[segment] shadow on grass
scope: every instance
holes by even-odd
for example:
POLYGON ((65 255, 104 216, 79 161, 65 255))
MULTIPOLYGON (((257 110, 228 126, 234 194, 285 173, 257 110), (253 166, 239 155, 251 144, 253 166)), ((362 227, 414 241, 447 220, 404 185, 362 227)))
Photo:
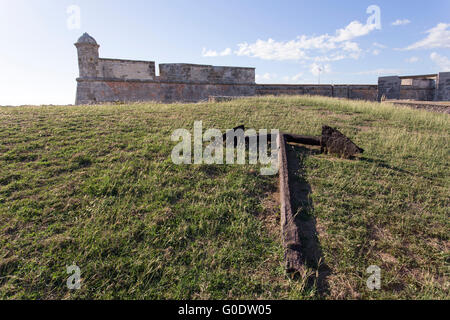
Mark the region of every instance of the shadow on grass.
POLYGON ((290 190, 292 211, 296 214, 296 223, 300 234, 302 246, 301 250, 307 267, 316 270, 316 276, 309 277, 307 285, 311 288, 316 284, 317 290, 320 296, 326 295, 329 291, 327 279, 330 273, 330 269, 325 263, 316 227, 316 219, 314 216, 314 208, 310 196, 311 192, 311 187, 306 178, 305 160, 309 155, 321 153, 318 150, 304 146, 287 144, 286 148, 288 163, 288 167, 290 182, 289 186, 290 190))
POLYGON ((359 160, 362 161, 369 163, 374 164, 379 167, 382 168, 398 172, 398 173, 407 174, 411 176, 423 178, 429 180, 433 180, 432 178, 422 175, 418 175, 412 172, 387 164, 385 161, 376 159, 372 159, 364 157, 359 157, 359 160))

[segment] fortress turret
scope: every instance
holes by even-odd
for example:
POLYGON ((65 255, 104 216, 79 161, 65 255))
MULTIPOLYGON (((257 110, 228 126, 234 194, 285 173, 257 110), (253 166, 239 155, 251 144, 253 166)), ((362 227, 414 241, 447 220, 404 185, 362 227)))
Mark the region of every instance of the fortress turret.
POLYGON ((75 44, 78 52, 79 74, 79 78, 93 78, 97 77, 97 70, 99 58, 99 54, 98 50, 99 46, 94 38, 85 32, 78 40, 75 44))

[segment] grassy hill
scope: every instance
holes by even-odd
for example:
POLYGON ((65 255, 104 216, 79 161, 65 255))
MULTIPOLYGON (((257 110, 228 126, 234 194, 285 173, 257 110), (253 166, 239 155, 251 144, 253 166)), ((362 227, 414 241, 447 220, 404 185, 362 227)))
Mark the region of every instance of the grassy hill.
POLYGON ((448 115, 397 107, 391 105, 302 96, 252 98, 222 103, 113 105, 56 107, 1 107, 0 115, 0 298, 24 298, 57 299, 62 298, 191 299, 292 299, 343 298, 381 299, 386 298, 449 299, 449 145, 450 123, 448 115), (301 278, 290 278, 284 272, 277 198, 278 176, 260 176, 256 165, 174 165, 170 156, 174 143, 169 139, 176 128, 192 129, 195 120, 203 120, 203 128, 227 129, 243 123, 248 128, 275 128, 292 133, 319 135, 322 124, 336 126, 366 151, 359 159, 346 160, 314 152, 302 158, 298 177, 310 185, 311 218, 315 220, 322 255, 320 268, 308 267, 301 278), (366 286, 366 268, 374 264, 381 268, 381 290, 369 291, 366 286), (80 290, 68 290, 66 266, 74 263, 81 268, 82 286, 80 290), (324 274, 323 287, 318 285, 320 273, 324 274))

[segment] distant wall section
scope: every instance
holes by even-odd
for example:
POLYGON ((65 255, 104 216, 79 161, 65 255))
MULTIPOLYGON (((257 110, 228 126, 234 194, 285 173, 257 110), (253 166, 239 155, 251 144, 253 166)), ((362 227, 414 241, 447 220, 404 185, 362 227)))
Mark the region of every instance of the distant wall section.
POLYGON ((386 77, 379 77, 378 80, 378 100, 380 101, 385 98, 388 99, 399 99, 400 95, 401 79, 397 76, 388 76, 386 77))
POLYGON ((450 72, 442 72, 438 74, 437 82, 436 95, 436 100, 439 101, 450 101, 450 72))
POLYGON ((332 97, 374 101, 377 100, 377 85, 329 85, 297 84, 293 85, 275 84, 256 84, 256 94, 259 95, 318 95, 332 97))
POLYGON ((434 101, 450 101, 450 72, 443 72, 436 74, 405 76, 400 77, 398 76, 380 77, 378 80, 378 99, 380 100, 384 98, 394 100, 434 101))

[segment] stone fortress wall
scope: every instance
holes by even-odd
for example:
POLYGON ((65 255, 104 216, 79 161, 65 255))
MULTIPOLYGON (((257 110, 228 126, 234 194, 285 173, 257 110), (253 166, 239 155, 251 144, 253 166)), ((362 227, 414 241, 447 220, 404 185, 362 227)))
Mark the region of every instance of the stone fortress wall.
POLYGON ((300 95, 304 94, 313 95, 318 95, 330 97, 375 101, 377 100, 377 85, 331 85, 325 84, 321 85, 303 84, 295 84, 291 85, 279 84, 258 84, 256 87, 256 95, 300 95))
POLYGON ((437 74, 406 76, 396 76, 380 77, 378 80, 378 99, 380 100, 384 98, 394 100, 434 101, 450 101, 450 72, 441 72, 437 74))
POLYGON ((77 87, 76 104, 89 104, 107 102, 155 101, 168 102, 180 101, 191 102, 206 100, 211 96, 255 96, 255 68, 227 67, 179 63, 159 65, 160 75, 155 75, 155 61, 137 61, 117 59, 108 59, 100 58, 98 51, 99 46, 93 38, 86 33, 79 38, 75 45, 78 51, 78 58, 80 74, 77 87))
POLYGON ((97 73, 97 77, 107 79, 116 79, 131 80, 135 79, 140 80, 155 80, 155 63, 152 61, 134 61, 130 60, 110 59, 99 58, 97 73))
POLYGON ((211 96, 295 95, 306 94, 375 101, 384 96, 388 99, 450 100, 450 73, 441 73, 434 78, 423 78, 381 77, 378 85, 323 85, 301 84, 296 85, 255 84, 255 68, 219 66, 178 63, 159 64, 159 76, 155 76, 155 61, 141 61, 99 58, 99 46, 94 38, 85 33, 80 37, 75 45, 78 51, 79 75, 77 82, 76 104, 91 104, 109 102, 157 101, 162 102, 196 102, 206 100, 211 96))

